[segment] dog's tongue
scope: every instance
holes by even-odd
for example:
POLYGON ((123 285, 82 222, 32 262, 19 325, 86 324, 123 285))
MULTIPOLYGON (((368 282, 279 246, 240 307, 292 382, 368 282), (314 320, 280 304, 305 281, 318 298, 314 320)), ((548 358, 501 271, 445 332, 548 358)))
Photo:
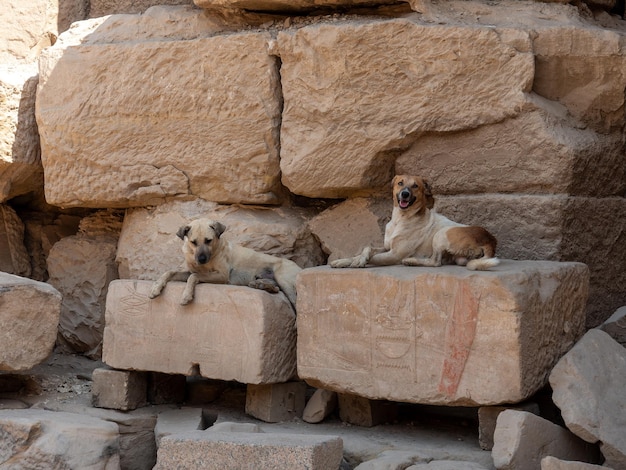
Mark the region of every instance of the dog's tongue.
POLYGON ((409 205, 409 201, 401 200, 400 199, 399 204, 400 208, 407 208, 409 205))

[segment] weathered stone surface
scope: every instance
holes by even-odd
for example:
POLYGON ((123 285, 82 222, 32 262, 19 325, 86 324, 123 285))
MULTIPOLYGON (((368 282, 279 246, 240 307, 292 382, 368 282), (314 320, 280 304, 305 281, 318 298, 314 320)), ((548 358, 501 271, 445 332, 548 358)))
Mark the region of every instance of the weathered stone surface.
POLYGON ((158 447, 162 438, 169 435, 188 431, 203 430, 207 427, 204 424, 203 410, 200 408, 185 407, 185 408, 164 411, 158 414, 157 421, 154 431, 155 439, 158 447))
POLYGON ((385 224, 390 220, 392 205, 390 198, 356 198, 344 201, 324 211, 309 221, 309 227, 320 242, 324 252, 330 255, 327 261, 356 255, 361 247, 370 245, 383 246, 383 236, 385 224))
MULTIPOLYGON (((41 138, 46 198, 49 203, 66 207, 128 207, 164 203, 168 198, 194 195, 210 200, 233 203, 276 203, 280 201, 278 138, 281 100, 276 60, 268 54, 269 33, 255 32, 210 36, 212 30, 205 31, 204 37, 177 39, 176 34, 188 17, 183 15, 172 21, 172 37, 150 38, 135 35, 130 40, 102 38, 100 43, 93 43, 73 36, 42 52, 36 114, 41 138), (68 80, 75 84, 68 88, 68 80)), ((125 23, 131 29, 138 18, 125 14, 107 21, 125 23)), ((85 36, 92 31, 85 27, 85 36)))
POLYGON ((208 428, 208 432, 236 432, 257 433, 262 431, 258 425, 254 423, 228 422, 221 422, 215 424, 208 428))
POLYGON ((184 260, 181 251, 182 241, 175 235, 179 228, 197 217, 209 217, 224 223, 227 228, 223 236, 232 242, 268 254, 291 259, 303 268, 323 264, 324 256, 317 242, 306 225, 311 216, 309 211, 286 207, 276 208, 251 208, 221 205, 200 200, 184 202, 174 202, 161 205, 153 209, 136 208, 127 211, 119 241, 116 260, 121 278, 144 279, 156 279, 165 271, 179 268, 184 260))
POLYGON ((313 386, 366 397, 427 404, 464 405, 514 403, 524 400, 546 383, 550 369, 581 335, 584 327, 584 307, 587 296, 588 270, 584 264, 503 260, 500 266, 490 271, 477 273, 455 265, 436 268, 409 268, 402 266, 341 270, 324 267, 303 270, 298 277, 298 375, 313 386))
POLYGON ((587 332, 581 339, 556 365, 550 375, 550 384, 553 390, 553 400, 560 409, 566 425, 576 435, 589 442, 599 442, 608 467, 626 468, 626 411, 624 407, 626 400, 626 349, 613 340, 604 332, 598 329, 594 329, 587 332))
POLYGON ((36 191, 41 191, 43 187, 43 169, 41 165, 39 141, 35 119, 35 98, 38 79, 36 64, 0 66, 0 203, 4 202, 17 196, 36 191))
POLYGON ((608 334, 612 337, 612 338, 626 348, 626 307, 621 307, 615 311, 615 313, 604 322, 599 328, 608 334))
POLYGON ((487 470, 487 468, 477 463, 473 462, 449 460, 440 460, 438 461, 430 461, 432 462, 418 464, 407 467, 406 470, 487 470))
POLYGON ((623 137, 620 132, 607 135, 601 135, 588 128, 581 128, 579 123, 565 116, 565 111, 554 104, 535 97, 534 102, 527 105, 527 110, 515 118, 465 131, 450 133, 429 133, 420 137, 408 150, 398 157, 395 163, 395 174, 419 174, 429 179, 436 194, 466 194, 495 192, 533 194, 563 194, 598 197, 624 194, 626 187, 626 179, 614 177, 626 172, 626 162, 623 156, 623 137))
POLYGON ((336 409, 338 400, 336 392, 322 389, 317 389, 307 402, 305 408, 304 407, 302 420, 309 423, 318 423, 322 421, 336 409))
POLYGON ((233 468, 261 470, 287 469, 300 470, 329 470, 338 469, 342 458, 343 446, 341 438, 333 436, 287 434, 247 433, 236 432, 232 433, 216 433, 198 431, 165 436, 160 442, 155 470, 162 470, 174 468, 201 469, 216 469, 233 468))
POLYGON ((600 198, 588 197, 501 195, 486 194, 484 195, 435 197, 437 210, 455 221, 471 225, 482 225, 489 229, 498 239, 498 255, 503 258, 524 259, 546 259, 558 261, 579 261, 588 265, 591 273, 589 301, 587 307, 587 327, 594 327, 603 322, 609 313, 626 303, 626 264, 621 260, 626 260, 626 199, 621 197, 600 198), (616 261, 607 264, 608 259, 616 261))
POLYGON ((106 294, 109 283, 118 277, 117 267, 115 263, 119 230, 121 222, 117 219, 117 227, 110 231, 104 230, 88 230, 83 225, 78 235, 63 238, 53 246, 47 259, 47 265, 50 278, 48 282, 61 292, 63 300, 59 329, 59 339, 61 344, 70 351, 84 353, 91 357, 97 358, 101 357, 102 337, 104 326, 104 315, 106 294))
POLYGON ((446 132, 473 128, 516 116, 526 101, 525 93, 530 91, 534 70, 530 39, 527 33, 500 34, 492 27, 469 27, 421 23, 417 17, 383 21, 338 22, 334 24, 322 24, 279 33, 277 45, 281 61, 281 78, 285 103, 281 131, 281 160, 282 182, 294 193, 310 197, 353 197, 387 185, 392 176, 390 170, 400 149, 405 148, 424 132, 446 132))
POLYGON ((21 276, 29 276, 31 273, 31 267, 29 255, 24 245, 24 226, 21 220, 14 210, 9 206, 5 204, 0 204, 0 272, 4 272, 21 276))
POLYGON ((266 422, 280 422, 302 417, 303 411, 305 406, 306 384, 300 381, 293 381, 284 383, 256 385, 250 384, 247 386, 245 410, 247 414, 266 422))
POLYGON ((479 445, 484 450, 491 450, 493 446, 493 437, 496 427, 497 417, 504 411, 508 409, 513 409, 519 411, 524 411, 532 413, 536 415, 540 415, 540 410, 538 404, 533 402, 526 402, 515 406, 511 405, 507 406, 495 406, 481 407, 478 409, 479 429, 479 445))
POLYGON ((394 0, 298 0, 294 1, 284 0, 194 0, 194 3, 201 8, 212 9, 244 9, 256 11, 303 11, 320 9, 324 7, 331 8, 338 8, 372 6, 377 7, 381 5, 398 3, 394 0))
POLYGON ((597 463, 599 458, 597 447, 590 444, 577 437, 564 428, 531 413, 512 410, 506 410, 499 415, 494 436, 494 443, 492 454, 494 464, 497 470, 530 470, 540 468, 542 457, 549 456, 571 460, 578 460, 591 463, 597 463))
POLYGON ((134 371, 127 371, 113 370, 102 368, 98 368, 93 371, 92 396, 92 403, 95 407, 113 409, 125 411, 132 410, 146 405, 147 387, 147 378, 145 373, 134 371))
POLYGON ((57 32, 58 9, 49 0, 37 0, 26 2, 18 0, 5 0, 0 13, 0 20, 3 26, 0 32, 0 63, 32 62, 37 56, 42 48, 50 45, 57 32))
POLYGON ((58 291, 48 284, 0 272, 0 323, 4 326, 0 331, 0 371, 17 371, 29 369, 45 360, 52 351, 54 346, 61 307, 61 295, 58 291))
POLYGON ((569 461, 561 460, 551 456, 548 456, 541 459, 541 470, 605 470, 609 470, 609 467, 605 466, 596 465, 588 463, 575 461, 569 461))
POLYGON ((32 409, 27 410, 0 410, 0 434, 3 444, 0 450, 0 466, 7 468, 62 468, 104 470, 120 469, 118 425, 100 419, 73 413, 55 412, 32 409))
POLYGON ((173 374, 200 375, 210 378, 253 384, 285 382, 295 375, 295 316, 284 294, 274 294, 241 286, 201 284, 196 286, 194 302, 185 306, 178 304, 186 284, 179 282, 169 283, 162 295, 152 301, 147 297, 153 283, 148 281, 118 280, 110 284, 107 299, 103 352, 103 361, 114 368, 161 372, 173 374))
POLYGON ((400 468, 409 468, 414 463, 428 460, 427 457, 417 452, 390 450, 382 452, 375 458, 364 462, 356 466, 354 470, 394 470, 400 468))
POLYGON ((155 5, 188 5, 193 3, 193 0, 112 0, 90 0, 89 17, 94 18, 115 14, 125 14, 142 13, 149 8, 155 5))

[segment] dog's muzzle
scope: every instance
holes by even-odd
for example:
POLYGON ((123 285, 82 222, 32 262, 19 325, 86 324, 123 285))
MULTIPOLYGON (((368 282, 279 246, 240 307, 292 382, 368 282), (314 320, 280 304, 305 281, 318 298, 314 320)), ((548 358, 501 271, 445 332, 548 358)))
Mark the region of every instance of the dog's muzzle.
POLYGON ((406 209, 407 208, 414 202, 415 198, 414 199, 412 192, 408 189, 406 188, 401 191, 398 194, 397 198, 399 207, 402 209, 406 209))
POLYGON ((211 256, 210 252, 204 247, 199 247, 199 248, 196 253, 195 259, 198 264, 205 264, 210 260, 211 256))

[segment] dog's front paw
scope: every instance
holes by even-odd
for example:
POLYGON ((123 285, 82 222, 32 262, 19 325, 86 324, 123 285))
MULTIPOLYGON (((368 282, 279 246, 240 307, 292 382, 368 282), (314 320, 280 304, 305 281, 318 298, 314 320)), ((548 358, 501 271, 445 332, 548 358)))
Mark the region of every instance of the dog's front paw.
POLYGON ((345 259, 340 259, 334 260, 330 262, 330 266, 333 268, 345 268, 350 267, 353 261, 353 258, 343 258, 345 259))
POLYGON ((159 283, 155 283, 152 287, 150 292, 148 296, 151 299, 153 299, 160 295, 163 289, 163 288, 159 283))
POLYGON ((183 296, 181 298, 180 305, 186 305, 193 301, 194 296, 192 291, 192 293, 189 293, 185 291, 183 294, 183 296))
POLYGON ((279 293, 280 289, 276 282, 271 279, 259 278, 249 283, 249 287, 265 291, 271 293, 279 293))

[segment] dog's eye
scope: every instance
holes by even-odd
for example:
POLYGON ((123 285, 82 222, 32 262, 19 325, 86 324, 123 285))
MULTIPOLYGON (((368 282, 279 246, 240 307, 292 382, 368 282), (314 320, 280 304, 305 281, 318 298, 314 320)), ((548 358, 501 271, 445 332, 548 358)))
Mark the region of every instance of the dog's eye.
POLYGON ((398 186, 402 186, 400 187, 404 186, 404 182, 402 181, 398 181, 398 186))
POLYGON ((213 239, 205 238, 204 243, 208 245, 209 244, 213 241, 211 240, 213 239))
POLYGON ((414 189, 418 188, 418 186, 415 182, 412 186, 413 190, 414 189))
POLYGON ((196 240, 191 240, 192 245, 197 246, 198 244, 196 240))

